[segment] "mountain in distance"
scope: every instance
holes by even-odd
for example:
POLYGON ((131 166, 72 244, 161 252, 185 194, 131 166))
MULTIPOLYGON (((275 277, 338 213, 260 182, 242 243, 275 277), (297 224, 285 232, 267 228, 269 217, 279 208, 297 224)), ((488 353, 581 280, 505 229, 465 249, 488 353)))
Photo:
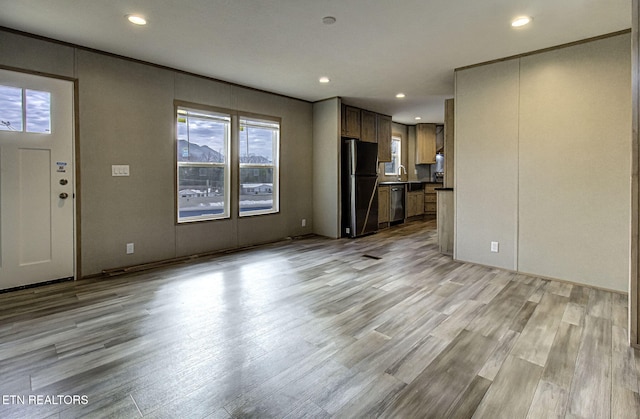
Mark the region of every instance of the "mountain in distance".
MULTIPOLYGON (((183 140, 178 140, 177 148, 179 159, 179 161, 202 162, 224 163, 224 156, 218 152, 205 145, 199 145, 183 140)), ((255 155, 244 156, 240 156, 240 163, 259 164, 270 164, 271 162, 267 157, 255 155)))
POLYGON ((224 156, 218 152, 205 145, 201 146, 193 143, 189 144, 189 142, 185 140, 178 140, 177 148, 179 159, 180 161, 203 162, 209 162, 220 163, 224 162, 224 156))
MULTIPOLYGON (((224 156, 218 152, 205 145, 199 145, 183 140, 178 140, 178 155, 180 161, 205 162, 224 163, 224 156)), ((267 157, 255 155, 244 156, 240 156, 240 163, 259 164, 270 164, 271 162, 267 157)))

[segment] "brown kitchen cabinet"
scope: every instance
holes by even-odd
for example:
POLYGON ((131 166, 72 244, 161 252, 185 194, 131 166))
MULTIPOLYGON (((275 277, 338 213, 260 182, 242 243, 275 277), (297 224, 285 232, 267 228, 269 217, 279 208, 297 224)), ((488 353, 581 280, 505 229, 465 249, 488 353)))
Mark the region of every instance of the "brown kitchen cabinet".
POLYGON ((438 243, 440 252, 449 255, 453 255, 454 235, 454 223, 453 190, 449 189, 436 191, 438 196, 437 201, 437 225, 438 243))
POLYGON ((417 191, 412 191, 407 193, 407 219, 415 216, 424 215, 424 202, 423 204, 424 196, 424 192, 421 190, 417 191))
POLYGON ((376 113, 365 110, 360 111, 361 116, 360 133, 360 140, 367 142, 377 142, 376 113))
POLYGON ((426 183, 424 191, 424 215, 437 215, 437 193, 435 189, 443 187, 441 183, 426 183))
POLYGON ((343 105, 341 115, 341 123, 342 127, 341 130, 342 136, 350 138, 355 138, 360 139, 361 131, 361 112, 359 108, 351 107, 353 106, 343 105))
POLYGON ((416 124, 416 164, 436 164, 436 124, 416 124))
POLYGON ((392 118, 386 115, 376 114, 377 124, 377 131, 378 153, 378 160, 381 162, 391 162, 391 148, 392 126, 392 118))
POLYGON ((378 189, 378 223, 381 224, 385 223, 389 223, 390 217, 390 190, 389 186, 379 186, 378 189))
POLYGON ((341 111, 341 134, 343 137, 354 138, 367 142, 378 143, 378 160, 381 162, 387 162, 391 161, 392 117, 383 115, 370 111, 343 104, 341 111))

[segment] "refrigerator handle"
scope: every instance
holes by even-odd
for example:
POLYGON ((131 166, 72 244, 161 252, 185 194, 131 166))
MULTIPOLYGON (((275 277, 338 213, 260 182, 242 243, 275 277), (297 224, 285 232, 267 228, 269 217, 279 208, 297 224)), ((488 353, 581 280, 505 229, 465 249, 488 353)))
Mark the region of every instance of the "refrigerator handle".
POLYGON ((350 155, 351 160, 350 163, 350 174, 355 176, 356 172, 357 154, 357 149, 356 145, 355 140, 351 140, 349 141, 350 155))

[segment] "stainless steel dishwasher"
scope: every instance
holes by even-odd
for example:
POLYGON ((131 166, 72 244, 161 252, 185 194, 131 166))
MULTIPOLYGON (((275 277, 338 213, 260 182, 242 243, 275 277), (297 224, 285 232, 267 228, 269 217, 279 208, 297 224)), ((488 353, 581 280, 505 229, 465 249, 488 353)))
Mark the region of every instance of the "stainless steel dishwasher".
POLYGON ((395 222, 404 220, 405 216, 405 185, 392 185, 390 189, 390 222, 395 222))

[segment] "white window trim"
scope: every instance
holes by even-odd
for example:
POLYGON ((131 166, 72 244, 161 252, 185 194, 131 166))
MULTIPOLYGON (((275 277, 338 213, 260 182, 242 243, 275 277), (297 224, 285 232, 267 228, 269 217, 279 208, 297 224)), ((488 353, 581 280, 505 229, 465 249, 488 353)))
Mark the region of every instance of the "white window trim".
POLYGON ((176 222, 182 224, 196 222, 230 219, 231 211, 230 205, 231 201, 231 136, 233 117, 231 112, 210 109, 206 106, 175 104, 175 125, 176 129, 174 150, 177 153, 177 147, 178 137, 177 133, 178 115, 178 110, 182 109, 188 112, 193 111, 199 113, 209 113, 214 115, 218 115, 224 118, 228 118, 228 123, 226 126, 224 150, 225 150, 225 162, 221 163, 217 162, 181 162, 177 154, 175 158, 176 166, 176 188, 175 192, 176 222), (179 192, 179 172, 181 167, 223 167, 224 171, 224 196, 223 200, 224 204, 223 212, 219 214, 211 214, 196 216, 184 217, 180 217, 179 192))
MULTIPOLYGON (((391 140, 390 147, 392 147, 393 142, 396 141, 398 142, 397 165, 398 169, 401 164, 402 160, 402 140, 401 136, 393 135, 391 140)), ((387 166, 385 163, 384 168, 385 176, 389 176, 398 175, 398 173, 388 173, 386 170, 387 166)))
MULTIPOLYGON (((238 158, 238 174, 241 168, 273 168, 273 187, 272 191, 273 205, 272 209, 256 210, 249 210, 241 211, 240 204, 238 201, 238 217, 246 217, 279 213, 280 209, 279 202, 280 176, 279 177, 280 159, 280 147, 281 121, 277 118, 271 118, 266 116, 256 115, 239 114, 238 119, 238 129, 237 142, 239 148, 240 140, 240 128, 242 120, 253 120, 269 122, 278 124, 277 136, 273 145, 273 164, 241 163, 238 158)), ((238 180, 238 194, 242 186, 240 180, 238 180)))

